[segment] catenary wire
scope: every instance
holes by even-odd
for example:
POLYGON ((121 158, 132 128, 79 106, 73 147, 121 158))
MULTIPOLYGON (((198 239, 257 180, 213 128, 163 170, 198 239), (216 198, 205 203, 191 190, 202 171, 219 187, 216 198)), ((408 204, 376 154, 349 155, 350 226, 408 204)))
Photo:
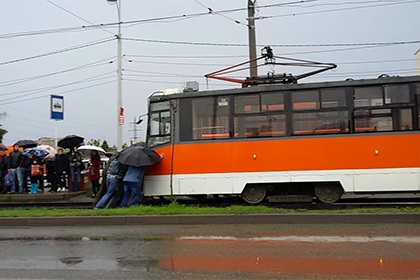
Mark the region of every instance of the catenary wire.
MULTIPOLYGON (((95 87, 111 83, 113 83, 117 80, 114 79, 114 80, 96 84, 84 87, 68 90, 69 91, 58 92, 55 94, 64 94, 69 92, 73 92, 81 90, 95 87)), ((40 96, 34 97, 33 97, 21 100, 17 100, 6 102, 0 102, 0 105, 4 105, 17 103, 29 101, 46 97, 49 97, 50 95, 51 94, 48 94, 40 96)))
POLYGON ((110 74, 114 73, 114 71, 111 71, 87 78, 79 80, 74 82, 63 84, 45 87, 36 89, 32 89, 20 91, 4 93, 1 93, 0 96, 9 96, 27 92, 41 92, 45 91, 59 88, 73 85, 83 83, 89 82, 93 80, 95 80, 99 78, 103 78, 110 74))
MULTIPOLYGON (((69 14, 83 21, 92 25, 94 25, 95 24, 91 22, 70 11, 59 5, 50 0, 45 0, 49 3, 64 11, 69 14)), ((113 35, 115 34, 105 28, 99 27, 102 30, 113 35)))
POLYGON ((308 15, 326 13, 353 10, 371 8, 375 8, 379 7, 397 5, 405 4, 418 3, 420 2, 419 0, 412 0, 410 1, 400 1, 396 2, 379 4, 373 5, 369 5, 357 7, 352 7, 342 8, 323 10, 313 11, 294 13, 284 14, 280 15, 266 16, 260 16, 255 18, 255 20, 260 20, 276 18, 285 17, 292 17, 304 15, 308 15))
POLYGON ((58 54, 71 51, 93 46, 105 43, 111 41, 115 40, 115 36, 111 38, 107 38, 98 40, 83 44, 70 47, 63 49, 50 52, 33 56, 2 62, 0 62, 0 66, 6 65, 14 63, 21 62, 33 59, 49 56, 58 54))
MULTIPOLYGON (((97 24, 80 26, 74 27, 60 28, 48 29, 32 31, 12 33, 4 34, 0 34, 0 39, 9 39, 19 37, 31 36, 58 33, 72 32, 79 31, 85 31, 99 28, 103 28, 112 27, 120 25, 129 25, 145 23, 150 23, 168 20, 188 18, 191 17, 206 16, 210 14, 206 12, 207 13, 201 13, 185 14, 173 16, 160 17, 127 21, 97 24)), ((260 6, 260 8, 272 7, 277 6, 285 6, 304 3, 319 1, 317 0, 303 0, 301 1, 295 1, 264 6, 260 6)), ((216 11, 218 13, 229 13, 247 10, 247 8, 236 8, 232 9, 228 9, 224 10, 216 11)))
POLYGON ((44 78, 70 72, 80 70, 90 69, 91 68, 108 64, 114 61, 116 57, 115 56, 99 60, 95 62, 90 63, 75 67, 55 72, 40 75, 23 78, 0 82, 0 87, 4 87, 16 84, 18 84, 26 82, 44 78), (108 61, 108 63, 104 64, 101 62, 106 62, 104 61, 108 61))

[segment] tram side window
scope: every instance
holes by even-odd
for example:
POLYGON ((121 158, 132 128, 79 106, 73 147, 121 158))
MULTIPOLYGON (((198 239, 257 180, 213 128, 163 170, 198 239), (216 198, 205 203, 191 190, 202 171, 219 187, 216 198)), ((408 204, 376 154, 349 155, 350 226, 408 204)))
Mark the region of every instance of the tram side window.
POLYGON ((268 137, 281 136, 285 134, 286 126, 285 116, 282 112, 284 109, 284 94, 280 92, 275 92, 271 93, 264 93, 251 95, 237 96, 234 97, 234 114, 235 112, 234 121, 234 137, 237 138, 264 137, 268 137))
POLYGON ((269 94, 261 94, 261 110, 262 112, 271 111, 280 111, 284 110, 284 94, 282 93, 271 93, 269 94))
POLYGON ((362 132, 387 131, 394 131, 411 130, 413 129, 412 116, 412 108, 391 108, 389 109, 376 109, 356 110, 354 114, 355 116, 355 133, 362 132))
POLYGON ((420 129, 420 84, 416 84, 415 87, 416 89, 415 93, 416 91, 416 96, 417 112, 417 118, 418 122, 417 120, 418 125, 417 129, 420 129))
POLYGON ((260 112, 261 108, 260 107, 260 102, 259 95, 251 95, 253 96, 247 95, 249 96, 235 96, 234 99, 234 110, 235 114, 246 113, 255 113, 260 112))
POLYGON ((241 116, 236 116, 234 120, 234 134, 236 138, 268 137, 281 136, 285 134, 286 127, 285 115, 275 114, 268 115, 241 116))
POLYGON ((391 114, 391 109, 376 109, 367 110, 357 110, 354 112, 355 120, 355 133, 362 132, 387 131, 393 131, 393 120, 391 114))
POLYGON ((350 120, 347 111, 330 111, 326 112, 318 112, 296 113, 293 114, 293 135, 316 134, 324 134, 345 133, 349 133, 349 126, 350 120))
POLYGON ((293 110, 292 121, 292 134, 297 135, 322 134, 349 133, 349 128, 350 120, 348 112, 345 108, 346 106, 345 88, 341 89, 322 89, 321 92, 313 90, 314 91, 304 91, 292 93, 293 110))
POLYGON ((229 97, 206 97, 204 98, 198 98, 193 100, 192 105, 192 124, 193 140, 206 139, 222 139, 229 138, 229 97))
POLYGON ((409 90, 409 86, 407 85, 386 85, 385 87, 384 85, 385 99, 385 104, 402 103, 409 103, 410 101, 409 90))
POLYGON ((317 91, 302 91, 300 92, 294 92, 292 95, 293 110, 315 110, 320 108, 319 96, 319 92, 317 91))
POLYGON ((355 88, 354 91, 354 106, 357 107, 380 106, 383 106, 384 104, 382 87, 363 87, 361 88, 355 88))
POLYGON ((412 115, 412 110, 408 108, 404 108, 406 109, 399 109, 399 130, 413 130, 412 115))
POLYGON ((346 107, 346 94, 345 89, 328 89, 326 90, 321 90, 321 107, 324 108, 346 107))

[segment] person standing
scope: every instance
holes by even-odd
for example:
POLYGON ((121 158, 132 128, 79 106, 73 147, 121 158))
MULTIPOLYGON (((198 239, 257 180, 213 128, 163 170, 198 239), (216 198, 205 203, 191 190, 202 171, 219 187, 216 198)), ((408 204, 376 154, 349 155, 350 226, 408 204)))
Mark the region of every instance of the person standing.
POLYGON ((89 179, 91 180, 92 188, 92 196, 94 197, 96 196, 100 186, 99 184, 100 176, 101 176, 100 171, 101 159, 97 151, 92 149, 91 154, 89 168, 89 179))
POLYGON ((3 193, 7 193, 8 191, 7 187, 4 184, 4 177, 6 176, 7 172, 7 164, 8 158, 4 150, 0 150, 0 192, 3 193))
POLYGON ((55 181, 55 159, 48 159, 45 161, 46 167, 46 180, 48 184, 49 185, 45 186, 50 188, 49 192, 51 192, 55 190, 55 188, 54 190, 56 184, 55 181))
POLYGON ((81 180, 81 171, 82 159, 80 154, 77 150, 77 147, 73 147, 69 155, 70 176, 71 180, 71 190, 72 192, 76 192, 80 191, 80 187, 81 183, 80 178, 81 180))
POLYGON ((14 143, 13 147, 13 151, 9 154, 8 161, 8 172, 11 172, 12 180, 13 178, 13 183, 11 187, 11 193, 15 193, 17 184, 19 184, 16 179, 17 177, 17 170, 19 166, 22 155, 22 154, 19 149, 19 145, 14 143))
POLYGON ((54 172, 55 178, 53 187, 53 191, 66 191, 66 187, 67 185, 66 180, 66 176, 68 172, 68 160, 67 156, 63 153, 63 149, 58 147, 58 151, 55 159, 54 166, 54 172))
POLYGON ((43 167, 41 159, 40 159, 35 156, 35 152, 32 150, 27 157, 29 161, 30 171, 31 189, 29 193, 31 194, 35 194, 38 192, 38 188, 40 185, 42 179, 43 181, 43 170, 42 172, 43 167))
POLYGON ((17 169, 17 175, 19 183, 19 193, 23 193, 23 191, 28 192, 28 178, 30 174, 30 167, 31 163, 29 157, 24 155, 21 152, 19 159, 19 166, 17 169))
POLYGON ((120 205, 120 207, 129 207, 138 204, 140 200, 143 196, 142 188, 142 184, 145 171, 145 166, 138 167, 129 165, 126 173, 123 179, 124 189, 124 195, 120 205), (130 203, 128 202, 133 192, 134 196, 130 203))

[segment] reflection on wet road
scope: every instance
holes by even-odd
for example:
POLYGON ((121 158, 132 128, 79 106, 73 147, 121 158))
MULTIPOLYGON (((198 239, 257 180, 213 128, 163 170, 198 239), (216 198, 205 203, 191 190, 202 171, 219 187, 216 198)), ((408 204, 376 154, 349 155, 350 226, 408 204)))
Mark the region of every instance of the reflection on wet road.
POLYGON ((318 228, 302 225, 289 226, 273 225, 261 225, 250 227, 245 225, 213 226, 158 226, 95 228, 48 228, 38 229, 32 228, 0 229, 0 279, 98 279, 231 279, 420 279, 420 230, 418 225, 390 226, 361 225, 356 229, 338 225, 318 228))

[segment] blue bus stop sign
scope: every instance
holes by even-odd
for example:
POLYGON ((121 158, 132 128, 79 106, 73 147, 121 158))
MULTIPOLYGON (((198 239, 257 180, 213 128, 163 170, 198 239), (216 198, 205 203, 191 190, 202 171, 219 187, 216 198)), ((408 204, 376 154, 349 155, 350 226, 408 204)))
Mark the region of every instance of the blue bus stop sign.
POLYGON ((64 100, 63 96, 53 95, 51 95, 51 119, 59 120, 63 120, 64 118, 64 100))

